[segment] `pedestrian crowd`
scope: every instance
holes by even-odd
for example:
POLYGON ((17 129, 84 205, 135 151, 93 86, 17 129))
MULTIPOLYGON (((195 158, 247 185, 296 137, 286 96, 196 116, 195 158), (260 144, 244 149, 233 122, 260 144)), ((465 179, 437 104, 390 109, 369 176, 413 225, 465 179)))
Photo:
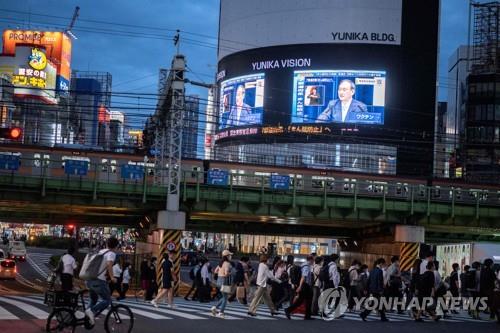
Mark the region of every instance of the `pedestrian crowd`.
MULTIPOLYGON (((255 270, 248 257, 242 257, 238 260, 233 260, 233 253, 224 250, 220 261, 214 268, 206 258, 201 258, 196 266, 192 268, 189 275, 193 283, 184 299, 202 302, 217 302, 210 308, 214 317, 223 318, 227 303, 237 300, 240 304, 248 305, 248 316, 257 317, 257 308, 263 302, 269 308, 270 314, 275 316, 281 309, 289 320, 294 313, 303 312, 305 321, 321 315, 320 294, 327 289, 342 287, 347 291, 347 312, 358 312, 363 321, 374 312, 367 304, 385 297, 398 300, 391 309, 377 308, 375 313, 384 321, 389 321, 386 312, 408 313, 415 321, 420 322, 427 318, 437 321, 443 317, 448 317, 458 314, 457 308, 437 310, 441 300, 450 297, 461 297, 461 301, 472 300, 482 297, 487 297, 486 308, 481 310, 500 323, 499 303, 500 287, 500 271, 494 269, 493 260, 487 258, 482 264, 477 262, 464 266, 461 272, 459 264, 453 264, 453 270, 449 276, 443 277, 439 274, 438 263, 430 254, 424 259, 416 259, 413 266, 409 272, 401 272, 399 258, 394 255, 388 263, 384 258, 377 259, 371 267, 355 259, 347 270, 340 270, 338 255, 318 256, 314 253, 306 257, 306 262, 300 265, 295 262, 295 258, 291 254, 282 259, 279 255, 272 260, 265 254, 260 255, 258 266, 255 270), (414 308, 408 307, 413 298, 422 306, 414 308), (367 301, 359 306, 361 297, 367 301), (433 302, 421 302, 426 298, 433 302)), ((151 303, 156 306, 164 294, 168 294, 168 305, 173 306, 171 287, 175 277, 172 270, 172 261, 167 257, 163 265, 163 289, 151 303)), ((479 319, 479 309, 469 309, 469 316, 479 319)))

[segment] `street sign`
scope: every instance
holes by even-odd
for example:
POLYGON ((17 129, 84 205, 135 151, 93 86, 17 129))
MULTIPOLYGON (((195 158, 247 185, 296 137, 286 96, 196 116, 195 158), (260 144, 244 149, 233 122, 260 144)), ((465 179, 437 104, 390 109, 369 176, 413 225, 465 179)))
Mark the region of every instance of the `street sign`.
POLYGON ((270 178, 270 185, 271 189, 276 190, 288 190, 289 188, 290 180, 290 176, 286 175, 276 175, 272 174, 270 178))
POLYGON ((121 165, 121 178, 124 179, 138 180, 143 179, 144 175, 144 166, 140 165, 135 165, 123 164, 125 165, 121 165))
POLYGON ((215 185, 224 186, 228 185, 229 174, 227 171, 214 169, 210 169, 208 172, 208 180, 207 178, 208 185, 215 185))
POLYGON ((166 247, 168 251, 175 251, 176 247, 176 245, 174 241, 169 241, 168 243, 167 241, 166 247))
POLYGON ((15 171, 19 169, 20 163, 20 156, 16 155, 2 155, 4 154, 0 155, 0 169, 7 170, 15 171))
POLYGON ((76 160, 65 160, 64 162, 64 166, 65 174, 69 175, 73 175, 86 176, 88 171, 89 162, 88 161, 76 160))

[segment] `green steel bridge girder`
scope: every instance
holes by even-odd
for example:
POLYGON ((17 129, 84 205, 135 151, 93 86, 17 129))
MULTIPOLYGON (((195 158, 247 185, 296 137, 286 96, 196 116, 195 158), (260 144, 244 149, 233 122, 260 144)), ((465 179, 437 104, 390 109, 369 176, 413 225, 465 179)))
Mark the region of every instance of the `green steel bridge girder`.
MULTIPOLYGON (((418 200, 414 197, 397 199, 383 197, 364 196, 354 193, 344 194, 321 192, 317 193, 293 191, 278 192, 261 189, 237 187, 217 187, 195 184, 183 183, 181 187, 181 208, 189 215, 197 215, 200 220, 204 213, 230 216, 235 221, 252 218, 301 224, 312 220, 313 224, 328 225, 334 222, 346 222, 348 227, 360 227, 364 223, 394 223, 417 224, 429 227, 438 226, 483 228, 500 229, 500 206, 489 206, 479 203, 469 204, 442 202, 431 200, 418 200)), ((108 183, 74 177, 56 179, 37 177, 29 177, 12 175, 0 175, 0 199, 4 204, 10 201, 69 205, 115 207, 130 211, 131 215, 164 209, 166 200, 166 187, 152 186, 140 181, 136 183, 108 183)))

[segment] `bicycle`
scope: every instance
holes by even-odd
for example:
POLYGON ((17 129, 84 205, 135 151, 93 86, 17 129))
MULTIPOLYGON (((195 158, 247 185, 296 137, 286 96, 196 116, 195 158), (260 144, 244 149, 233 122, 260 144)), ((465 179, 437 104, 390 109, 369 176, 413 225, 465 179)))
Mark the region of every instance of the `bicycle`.
MULTIPOLYGON (((84 294, 89 290, 81 290, 77 292, 67 292, 50 290, 45 293, 45 304, 54 308, 46 320, 46 332, 75 332, 76 326, 84 326, 87 330, 91 330, 96 325, 89 322, 89 318, 85 314, 85 307, 84 294), (77 319, 76 315, 79 311, 83 317, 77 319)), ((101 312, 108 310, 104 322, 104 328, 107 333, 116 332, 130 333, 133 329, 134 321, 133 313, 129 307, 123 304, 117 304, 112 303, 109 307, 94 315, 97 317, 101 312)))

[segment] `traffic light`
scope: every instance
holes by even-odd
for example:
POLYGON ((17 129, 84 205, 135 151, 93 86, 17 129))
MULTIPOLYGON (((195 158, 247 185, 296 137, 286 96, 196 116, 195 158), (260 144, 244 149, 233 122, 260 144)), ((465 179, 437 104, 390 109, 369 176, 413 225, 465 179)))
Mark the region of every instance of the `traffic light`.
POLYGON ((22 136, 22 129, 18 127, 13 127, 9 128, 0 128, 0 138, 12 140, 20 140, 22 136))

